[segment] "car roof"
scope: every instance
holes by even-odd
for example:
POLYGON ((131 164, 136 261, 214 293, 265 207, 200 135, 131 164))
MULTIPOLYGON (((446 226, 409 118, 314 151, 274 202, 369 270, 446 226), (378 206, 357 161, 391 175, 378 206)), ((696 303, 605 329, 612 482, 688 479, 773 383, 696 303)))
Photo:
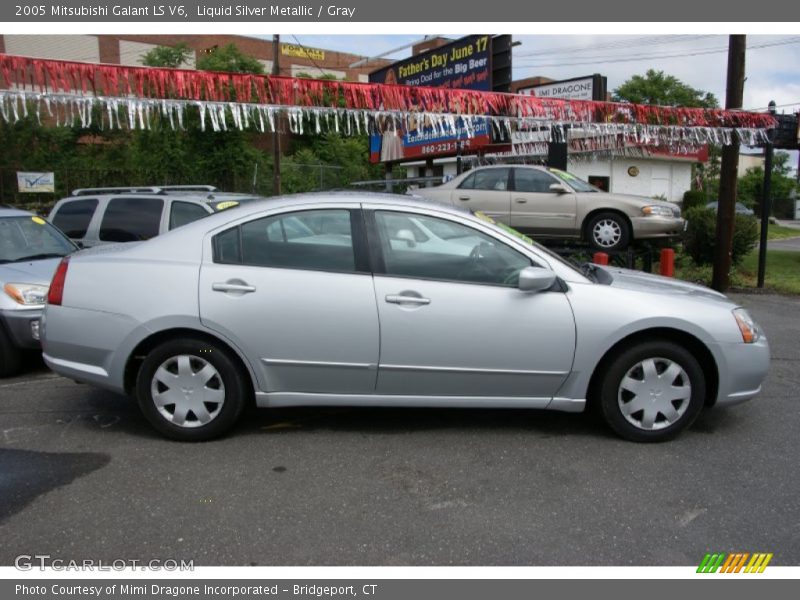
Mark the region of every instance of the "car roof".
POLYGON ((27 211, 10 207, 0 207, 0 218, 14 217, 27 216, 36 216, 34 213, 27 211))

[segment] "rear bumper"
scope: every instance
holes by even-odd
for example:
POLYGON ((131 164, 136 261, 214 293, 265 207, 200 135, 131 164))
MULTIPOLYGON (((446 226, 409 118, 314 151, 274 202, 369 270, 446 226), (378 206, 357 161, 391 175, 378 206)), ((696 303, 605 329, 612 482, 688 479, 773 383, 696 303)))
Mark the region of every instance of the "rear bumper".
POLYGON ((42 314, 42 308, 34 308, 36 309, 12 310, 6 310, 0 311, 0 320, 4 324, 14 346, 25 349, 37 349, 41 348, 40 340, 34 337, 33 332, 32 324, 40 322, 42 314))

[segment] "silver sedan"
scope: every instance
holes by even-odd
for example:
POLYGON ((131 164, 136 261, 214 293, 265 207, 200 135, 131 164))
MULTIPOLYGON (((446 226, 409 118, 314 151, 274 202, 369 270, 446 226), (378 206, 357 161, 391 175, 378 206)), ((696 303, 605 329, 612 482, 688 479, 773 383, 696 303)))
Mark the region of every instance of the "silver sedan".
POLYGON ((248 403, 266 407, 315 405, 531 408, 578 412, 593 404, 614 432, 633 441, 669 440, 692 423, 704 406, 735 404, 758 395, 769 365, 768 341, 746 311, 722 295, 699 286, 626 270, 586 266, 579 270, 522 235, 483 216, 425 201, 387 195, 343 193, 278 198, 215 214, 148 241, 81 251, 62 261, 51 284, 42 328, 45 361, 54 371, 74 379, 135 396, 146 418, 165 436, 182 440, 206 440, 230 430, 248 403))

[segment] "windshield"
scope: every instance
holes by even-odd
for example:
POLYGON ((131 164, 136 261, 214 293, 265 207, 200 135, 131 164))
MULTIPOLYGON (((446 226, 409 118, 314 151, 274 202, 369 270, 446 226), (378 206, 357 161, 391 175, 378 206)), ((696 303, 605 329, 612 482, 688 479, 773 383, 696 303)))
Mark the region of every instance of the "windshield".
POLYGON ((585 276, 587 276, 583 269, 577 265, 566 260, 555 252, 536 242, 528 236, 505 224, 497 222, 490 217, 479 211, 473 214, 482 220, 503 231, 514 236, 530 246, 534 247, 538 250, 546 254, 551 258, 577 272, 585 276))
POLYGON ((18 216, 20 217, 0 218, 0 263, 6 263, 62 257, 74 251, 77 247, 58 230, 42 218, 37 216, 18 216))
POLYGON ((558 169, 550 168, 548 171, 566 183, 577 192, 598 192, 602 190, 584 181, 572 174, 558 169))

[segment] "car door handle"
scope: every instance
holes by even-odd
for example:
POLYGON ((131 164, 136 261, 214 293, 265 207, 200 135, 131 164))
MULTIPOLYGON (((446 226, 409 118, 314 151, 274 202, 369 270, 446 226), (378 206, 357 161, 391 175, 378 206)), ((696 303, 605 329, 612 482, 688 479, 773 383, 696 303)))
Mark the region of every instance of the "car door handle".
POLYGON ((527 203, 527 199, 521 198, 516 198, 515 201, 516 202, 520 204, 522 204, 527 203))
POLYGON ((224 283, 218 282, 212 284, 212 291, 227 292, 250 293, 256 291, 256 287, 245 284, 233 283, 224 283))
POLYGON ((467 201, 470 200, 471 197, 469 196, 458 196, 459 200, 463 201, 467 201))
POLYGON ((388 295, 384 298, 387 303, 398 304, 406 304, 427 305, 431 303, 431 299, 414 296, 400 295, 388 295))

